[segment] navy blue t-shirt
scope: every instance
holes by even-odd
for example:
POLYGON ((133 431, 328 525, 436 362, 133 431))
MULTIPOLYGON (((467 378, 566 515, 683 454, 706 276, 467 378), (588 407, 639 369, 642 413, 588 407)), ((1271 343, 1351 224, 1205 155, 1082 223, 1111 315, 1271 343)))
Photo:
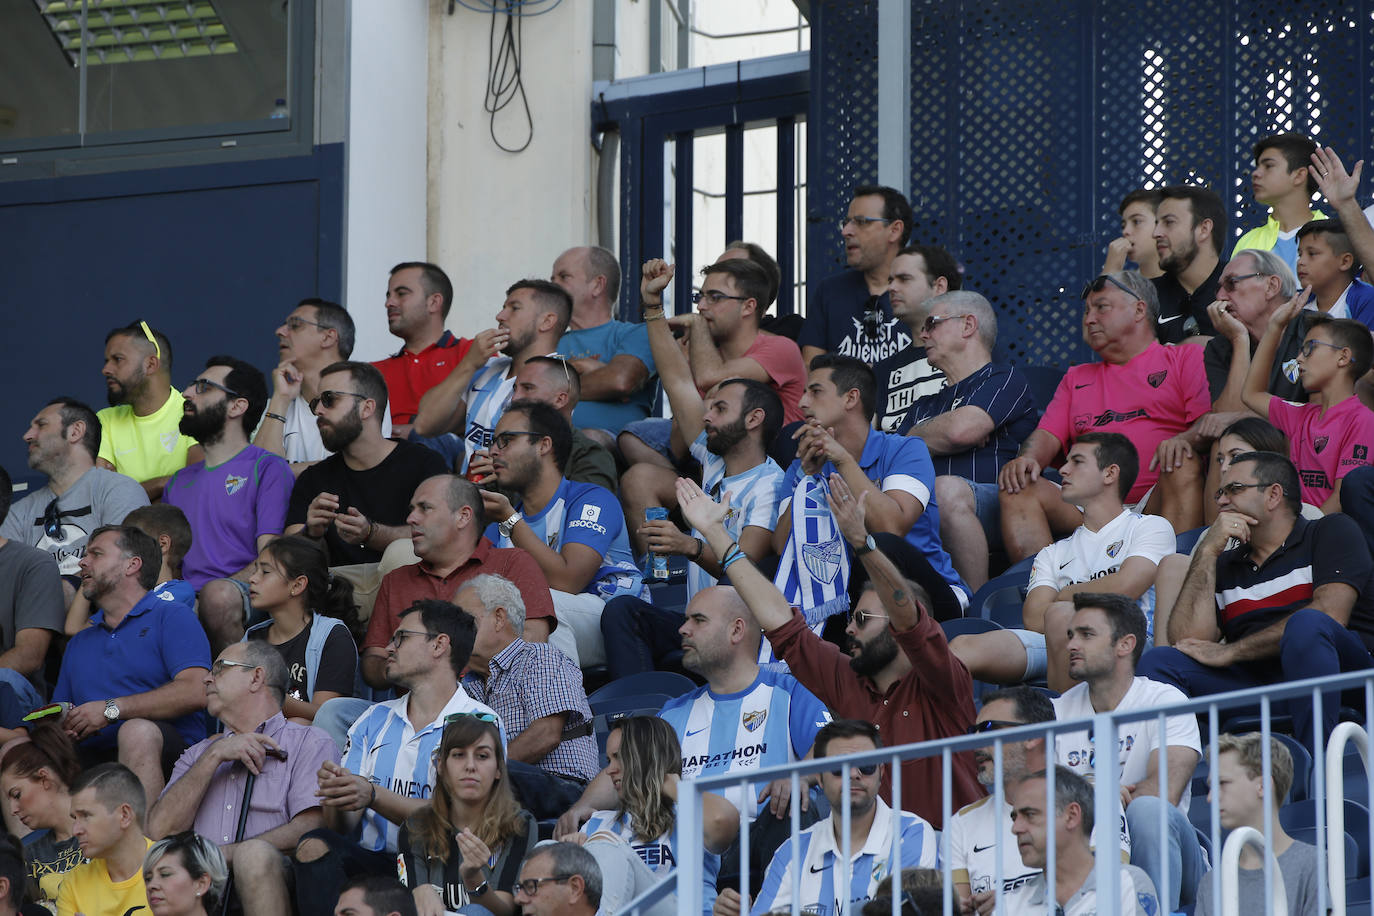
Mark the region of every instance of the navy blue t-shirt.
POLYGON ((887 292, 875 297, 870 294, 863 273, 856 270, 847 270, 826 278, 816 285, 808 303, 807 315, 797 342, 800 347, 817 347, 831 353, 857 357, 871 366, 900 351, 912 342, 907 325, 893 316, 887 292))
POLYGON ((973 406, 983 409, 995 423, 995 431, 982 445, 953 455, 932 456, 937 476, 954 475, 979 483, 995 483, 1001 466, 1012 458, 1037 425, 1037 412, 1028 383, 1017 368, 988 363, 962 380, 948 385, 933 395, 919 398, 908 412, 898 432, 905 435, 913 426, 960 407, 973 406))

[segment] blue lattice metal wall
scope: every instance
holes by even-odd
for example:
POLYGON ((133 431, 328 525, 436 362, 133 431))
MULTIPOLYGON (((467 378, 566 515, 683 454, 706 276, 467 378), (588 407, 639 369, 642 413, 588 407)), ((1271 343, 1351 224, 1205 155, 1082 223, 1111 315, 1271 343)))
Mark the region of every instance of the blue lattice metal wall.
MULTIPOLYGON (((1193 4, 1167 0, 912 0, 911 195, 915 215, 913 240, 946 245, 966 267, 966 286, 984 292, 1000 311, 1000 352, 1019 365, 1065 365, 1092 357, 1079 338, 1080 288, 1100 267, 1107 242, 1118 234, 1117 202, 1136 186, 1186 182, 1210 184, 1232 205, 1226 254, 1240 230, 1262 222, 1265 211, 1251 200, 1248 180, 1253 140, 1281 130, 1303 131, 1352 159, 1367 158, 1374 146, 1367 111, 1374 81, 1374 0, 1213 0, 1193 4)), ((835 222, 855 184, 874 181, 877 169, 877 0, 813 0, 808 213, 808 276, 815 279, 844 268, 835 222)))

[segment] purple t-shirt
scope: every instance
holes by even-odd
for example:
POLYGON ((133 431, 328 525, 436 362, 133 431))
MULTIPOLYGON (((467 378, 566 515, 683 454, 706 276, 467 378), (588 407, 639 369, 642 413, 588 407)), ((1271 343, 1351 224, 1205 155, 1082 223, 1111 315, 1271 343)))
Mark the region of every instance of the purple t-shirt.
POLYGON ((202 461, 178 471, 167 482, 162 500, 183 510, 193 531, 193 542, 183 564, 183 576, 199 591, 209 580, 231 576, 248 566, 256 558, 258 536, 282 533, 294 478, 287 460, 250 444, 223 464, 210 468, 202 461))
MULTIPOLYGON (((338 762, 341 756, 334 740, 322 729, 290 722, 279 712, 255 730, 274 739, 288 754, 285 762, 269 756, 255 781, 243 837, 250 838, 281 826, 303 811, 319 807, 317 774, 324 761, 338 762)), ((196 832, 220 845, 234 842, 243 798, 245 769, 234 762, 225 762, 217 768, 200 800, 194 823, 196 832)), ((176 763, 164 793, 194 765, 211 743, 224 736, 214 736, 198 743, 183 753, 176 763)))

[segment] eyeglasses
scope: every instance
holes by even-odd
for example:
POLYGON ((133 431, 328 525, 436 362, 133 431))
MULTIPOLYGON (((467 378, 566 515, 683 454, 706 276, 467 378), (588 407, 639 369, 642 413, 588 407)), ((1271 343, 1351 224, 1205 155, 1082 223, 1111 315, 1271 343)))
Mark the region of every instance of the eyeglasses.
POLYGON ((1221 279, 1220 286, 1228 292, 1233 292, 1238 284, 1244 280, 1267 275, 1259 272, 1254 272, 1243 275, 1235 275, 1227 277, 1221 279))
POLYGON ((531 431, 506 431, 497 434, 493 437, 492 444, 497 450, 503 451, 508 448, 516 436, 529 436, 539 438, 543 438, 544 434, 531 431))
POLYGON ((892 219, 878 217, 856 216, 847 216, 839 220, 838 225, 841 231, 847 228, 851 223, 855 225, 856 229, 862 230, 872 223, 879 223, 888 224, 892 222, 892 219))
POLYGON ((849 614, 849 621, 854 624, 856 628, 861 629, 872 619, 890 619, 888 615, 877 614, 869 611, 859 610, 852 610, 849 614))
POLYGON ((303 326, 308 325, 323 329, 326 327, 323 324, 293 315, 286 317, 283 323, 292 332, 299 331, 303 326))
POLYGON ((1129 295, 1133 301, 1140 298, 1138 294, 1108 274, 1102 274, 1086 285, 1081 294, 1080 298, 1086 300, 1089 294, 1102 291, 1108 282, 1129 295))
POLYGON ((208 379, 199 376, 186 386, 187 389, 194 390, 196 394, 203 395, 212 389, 221 391, 231 398, 238 398, 243 396, 233 390, 223 385, 208 379))
POLYGON ((966 316, 961 315, 933 316, 928 316, 922 326, 922 332, 928 335, 932 334, 937 325, 941 322, 956 318, 962 318, 966 316))
POLYGON ((1220 499, 1223 495, 1230 496, 1236 495, 1248 488, 1259 488, 1267 485, 1260 483, 1252 483, 1232 482, 1223 485, 1216 490, 1214 496, 1216 499, 1220 499))
POLYGON ((156 355, 160 360, 161 356, 160 346, 157 341, 155 336, 146 321, 140 320, 139 324, 148 341, 154 345, 156 355))
POLYGON ((718 290, 704 290, 693 293, 692 302, 699 305, 705 298, 712 306, 717 305, 726 300, 731 300, 744 301, 751 297, 743 296, 734 296, 726 294, 718 290))
POLYGON ((361 400, 366 400, 369 396, 357 393, 332 390, 320 391, 318 396, 308 403, 312 414, 321 403, 327 409, 332 409, 342 397, 351 397, 361 400))
POLYGON ((986 721, 976 723, 968 728, 967 734, 972 735, 984 734, 990 732, 1010 728, 1019 727, 1027 723, 1004 720, 984 720, 986 721))
POLYGON ((43 517, 43 529, 47 537, 59 541, 65 539, 65 533, 60 521, 63 513, 58 507, 58 498, 54 496, 45 509, 43 517))
POLYGON ((405 640, 409 636, 424 636, 426 641, 432 640, 441 634, 432 633, 425 631, 415 631, 399 629, 394 632, 389 642, 389 646, 399 647, 405 640))
POLYGON ((527 897, 532 897, 536 895, 543 884, 547 882, 553 882, 558 883, 570 880, 573 875, 558 875, 544 878, 531 878, 515 882, 512 890, 521 892, 527 897))
POLYGON ((565 376, 565 381, 570 388, 571 382, 568 360, 560 355, 554 354, 544 358, 556 362, 563 368, 565 376))
POLYGON ((1317 346, 1327 347, 1336 350, 1342 350, 1346 347, 1315 339, 1309 339, 1304 342, 1299 349, 1299 353, 1304 357, 1311 357, 1317 346))
POLYGON ((259 666, 223 659, 214 661, 211 667, 211 674, 216 677, 221 676, 226 668, 235 668, 254 669, 259 666))
MULTIPOLYGON (((865 776, 871 776, 875 774, 878 768, 878 764, 868 764, 859 766, 850 766, 851 773, 856 772, 865 776)), ((842 777, 843 771, 838 769, 836 770, 831 770, 830 774, 835 777, 842 777)))

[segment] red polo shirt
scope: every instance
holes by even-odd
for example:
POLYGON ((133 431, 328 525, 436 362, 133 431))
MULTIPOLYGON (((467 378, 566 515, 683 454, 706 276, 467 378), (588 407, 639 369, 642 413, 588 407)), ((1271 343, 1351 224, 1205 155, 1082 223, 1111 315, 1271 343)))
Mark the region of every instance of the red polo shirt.
MULTIPOLYGON (((786 661, 794 677, 828 706, 834 716, 872 722, 878 726, 885 748, 966 734, 975 719, 971 677, 966 667, 950 652, 942 628, 928 614, 908 632, 893 631, 895 640, 912 664, 912 670, 881 695, 871 679, 857 675, 839 648, 815 635, 806 625, 804 618, 794 612, 793 620, 765 634, 778 657, 786 661)), ((920 815, 940 830, 943 826, 941 756, 906 760, 902 765, 902 809, 920 815)), ((977 780, 972 752, 962 752, 952 756, 952 813, 987 794, 977 780)), ((890 778, 885 776, 880 794, 891 802, 890 778)))
POLYGON ((382 373, 387 385, 389 407, 393 424, 402 425, 413 423, 420 399, 424 393, 448 376, 471 347, 472 339, 455 337, 446 329, 443 334, 435 343, 416 354, 403 348, 392 356, 372 364, 382 373))
POLYGON ((499 575, 513 582, 519 590, 526 605, 526 619, 546 618, 552 632, 557 625, 547 579, 532 556, 520 548, 495 548, 487 538, 481 537, 470 559, 446 577, 437 576, 424 562, 403 566, 387 574, 380 583, 372 616, 369 621, 363 648, 385 648, 400 623, 400 614, 417 600, 428 599, 452 600, 464 583, 483 573, 499 575))

